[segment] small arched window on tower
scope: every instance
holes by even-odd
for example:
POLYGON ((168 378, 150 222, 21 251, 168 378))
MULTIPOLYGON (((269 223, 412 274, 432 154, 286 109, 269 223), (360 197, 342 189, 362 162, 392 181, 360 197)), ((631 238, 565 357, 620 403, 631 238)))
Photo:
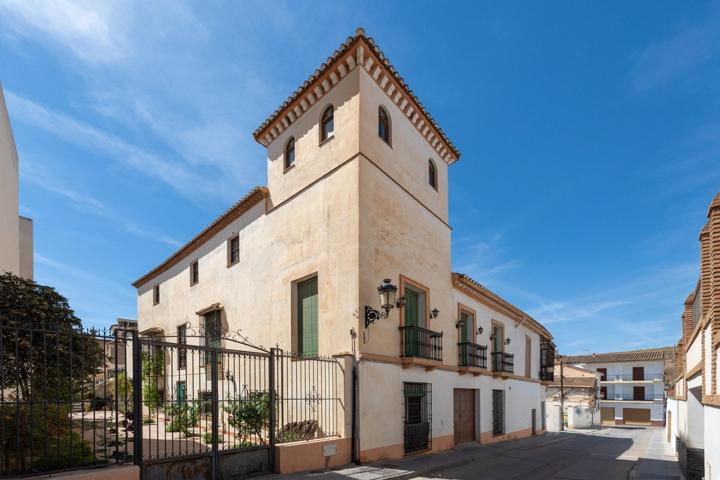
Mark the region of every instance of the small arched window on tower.
POLYGON ((287 142, 285 147, 284 156, 284 169, 286 170, 293 166, 295 162, 295 141, 293 136, 287 142))
POLYGON ((436 190, 438 189, 437 182, 437 171, 436 166, 433 160, 429 158, 428 163, 429 184, 436 190))
POLYGON ((334 109, 332 105, 329 105, 323 112, 321 117, 320 128, 320 141, 321 143, 330 138, 334 135, 334 109))
POLYGON ((378 133, 379 137, 385 141, 389 146, 390 144, 391 134, 390 119, 388 114, 386 110, 380 105, 378 113, 378 133))

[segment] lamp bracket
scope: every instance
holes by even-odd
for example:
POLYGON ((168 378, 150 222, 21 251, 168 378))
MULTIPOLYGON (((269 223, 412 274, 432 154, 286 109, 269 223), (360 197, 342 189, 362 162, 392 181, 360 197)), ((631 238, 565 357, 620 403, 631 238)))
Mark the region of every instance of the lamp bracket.
POLYGON ((377 320, 384 319, 388 317, 388 312, 384 311, 382 312, 378 311, 367 305, 364 307, 365 311, 364 319, 365 321, 365 327, 366 329, 377 320))

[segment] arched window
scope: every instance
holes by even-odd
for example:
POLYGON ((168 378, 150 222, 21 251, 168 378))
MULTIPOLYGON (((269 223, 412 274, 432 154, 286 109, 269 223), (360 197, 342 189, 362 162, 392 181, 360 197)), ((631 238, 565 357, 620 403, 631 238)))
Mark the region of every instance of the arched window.
POLYGON ((378 133, 379 137, 385 141, 386 143, 390 144, 391 133, 390 126, 390 119, 388 114, 386 110, 381 106, 378 112, 378 133))
POLYGON ((321 117, 320 128, 320 142, 322 142, 333 136, 334 132, 334 109, 332 105, 329 105, 323 112, 321 117))
POLYGON ((284 156, 284 169, 287 169, 294 165, 295 161, 295 141, 292 136, 287 142, 285 147, 284 156))
POLYGON ((430 160, 429 158, 428 163, 429 183, 433 188, 437 190, 438 189, 437 182, 437 170, 434 162, 431 158, 430 160))

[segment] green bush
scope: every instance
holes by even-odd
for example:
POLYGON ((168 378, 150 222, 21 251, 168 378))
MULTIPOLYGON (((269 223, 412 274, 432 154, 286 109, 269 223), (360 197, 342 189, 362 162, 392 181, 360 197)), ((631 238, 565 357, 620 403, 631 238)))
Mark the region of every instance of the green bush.
MULTIPOLYGON (((212 444, 212 433, 210 432, 205 432, 202 437, 204 442, 208 444, 212 444)), ((218 443, 224 443, 223 437, 219 435, 218 439, 218 443)))
POLYGON ((180 432, 188 436, 193 436, 189 428, 196 426, 199 418, 199 408, 196 404, 183 403, 171 404, 165 408, 165 413, 171 418, 170 422, 166 424, 165 429, 168 432, 180 432))
POLYGON ((142 389, 143 403, 149 408, 151 416, 155 414, 162 401, 163 397, 161 386, 164 374, 164 356, 163 351, 159 350, 154 352, 144 352, 142 355, 142 389))
POLYGON ((258 440, 261 444, 267 443, 262 431, 269 427, 270 405, 270 397, 268 392, 253 392, 242 398, 229 398, 223 408, 229 415, 228 424, 237 430, 236 437, 240 439, 239 444, 257 444, 258 440), (253 436, 257 438, 255 442, 250 438, 253 436))

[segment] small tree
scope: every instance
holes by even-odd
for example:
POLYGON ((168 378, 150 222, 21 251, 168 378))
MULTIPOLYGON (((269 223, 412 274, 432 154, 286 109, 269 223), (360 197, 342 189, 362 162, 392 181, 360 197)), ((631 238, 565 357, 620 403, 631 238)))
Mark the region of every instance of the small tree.
POLYGON ((229 425, 237 430, 236 436, 240 438, 240 446, 249 446, 259 444, 266 444, 266 440, 263 436, 263 430, 269 427, 270 405, 270 397, 268 392, 250 392, 243 398, 229 398, 224 407, 229 416, 228 421, 229 425), (251 437, 255 437, 258 440, 253 441, 251 437))
POLYGON ((161 349, 153 352, 144 352, 142 356, 142 373, 143 391, 142 389, 143 402, 148 408, 152 417, 157 411, 162 401, 162 391, 160 386, 163 381, 164 371, 164 355, 161 349))
POLYGON ((131 378, 128 378, 125 372, 120 372, 113 381, 109 383, 108 391, 114 401, 113 405, 117 404, 118 412, 128 413, 132 412, 133 406, 133 382, 131 378))

